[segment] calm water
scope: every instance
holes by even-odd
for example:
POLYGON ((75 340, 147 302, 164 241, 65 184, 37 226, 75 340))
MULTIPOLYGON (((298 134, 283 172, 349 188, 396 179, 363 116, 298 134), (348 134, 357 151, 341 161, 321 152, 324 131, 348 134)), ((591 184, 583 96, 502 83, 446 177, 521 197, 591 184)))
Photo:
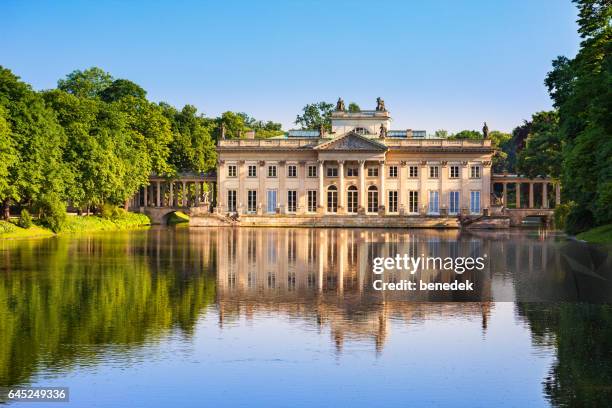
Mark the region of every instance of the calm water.
MULTIPOLYGON (((611 248, 575 243, 553 233, 526 231, 469 234, 452 231, 396 231, 343 229, 156 229, 37 240, 0 242, 0 385, 70 386, 70 407, 223 407, 227 406, 306 407, 464 406, 469 407, 609 406, 612 396, 612 269, 611 248), (433 269, 420 272, 427 282, 450 282, 457 278, 476 282, 473 292, 379 292, 372 290, 372 257, 396 253, 432 256, 486 256, 487 262, 483 272, 461 274, 433 269)), ((385 281, 397 281, 406 277, 403 271, 385 273, 385 281)), ((58 407, 61 403, 17 403, 13 406, 58 407)))

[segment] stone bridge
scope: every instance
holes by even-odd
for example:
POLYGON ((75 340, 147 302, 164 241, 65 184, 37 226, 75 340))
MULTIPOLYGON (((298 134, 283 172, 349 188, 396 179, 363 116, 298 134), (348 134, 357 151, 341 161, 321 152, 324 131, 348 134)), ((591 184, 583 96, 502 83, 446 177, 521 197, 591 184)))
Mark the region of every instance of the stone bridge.
POLYGON ((135 194, 129 204, 131 210, 147 214, 151 219, 153 224, 164 224, 168 214, 178 211, 192 215, 201 215, 210 213, 215 204, 217 178, 215 173, 203 173, 199 174, 189 173, 183 173, 173 178, 168 178, 154 175, 150 177, 148 186, 141 188, 139 192, 135 194))
POLYGON ((560 187, 560 183, 556 180, 546 177, 529 178, 513 174, 504 173, 502 174, 493 174, 491 181, 492 186, 491 190, 495 195, 496 187, 501 185, 501 196, 498 200, 499 214, 510 217, 510 225, 516 226, 522 225, 524 220, 528 217, 540 217, 544 223, 548 225, 552 224, 554 208, 561 203, 560 187), (508 200, 509 193, 514 193, 514 200, 508 200), (550 205, 554 194, 554 205, 550 205), (525 194, 527 197, 527 202, 522 198, 525 194), (535 186, 540 187, 536 190, 535 186))

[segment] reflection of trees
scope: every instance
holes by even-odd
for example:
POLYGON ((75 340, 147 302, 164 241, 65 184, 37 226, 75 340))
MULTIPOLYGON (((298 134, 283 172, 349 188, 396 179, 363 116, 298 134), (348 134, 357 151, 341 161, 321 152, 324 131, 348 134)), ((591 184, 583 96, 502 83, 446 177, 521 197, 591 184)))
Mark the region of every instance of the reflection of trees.
POLYGON ((169 247, 163 242, 146 242, 155 238, 155 231, 126 234, 103 235, 81 239, 65 238, 10 243, 1 265, 0 288, 0 386, 26 382, 39 366, 61 368, 69 366, 78 359, 80 365, 93 361, 102 350, 95 346, 118 345, 133 347, 158 338, 176 326, 189 334, 199 314, 214 301, 215 291, 214 277, 194 267, 194 250, 187 245, 175 251, 173 265, 168 262, 169 247), (67 346, 76 344, 82 347, 67 346))
POLYGON ((534 341, 538 344, 553 341, 557 350, 557 359, 544 383, 544 391, 554 406, 566 407, 597 407, 608 406, 612 400, 612 305, 602 305, 566 303, 557 304, 519 303, 517 306, 519 315, 523 316, 529 324, 534 341))

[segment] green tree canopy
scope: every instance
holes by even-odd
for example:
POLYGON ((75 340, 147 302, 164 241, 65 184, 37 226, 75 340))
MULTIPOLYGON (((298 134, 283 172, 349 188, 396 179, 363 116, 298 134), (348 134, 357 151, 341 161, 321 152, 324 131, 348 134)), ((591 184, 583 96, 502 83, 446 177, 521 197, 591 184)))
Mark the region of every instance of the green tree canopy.
POLYGON ((518 153, 517 162, 517 169, 520 174, 524 174, 530 177, 543 176, 549 176, 555 178, 559 178, 561 171, 561 143, 559 135, 558 120, 558 116, 556 112, 539 112, 533 115, 530 123, 528 136, 525 141, 525 147, 518 153))
POLYGON ((325 102, 317 102, 319 103, 308 104, 304 107, 302 115, 297 115, 295 124, 300 125, 302 129, 317 129, 322 126, 328 131, 331 131, 331 115, 336 105, 325 102))
POLYGON ((76 70, 67 75, 65 79, 59 79, 57 88, 59 89, 80 97, 97 97, 108 87, 113 83, 113 79, 110 74, 97 67, 93 67, 82 71, 76 70))
POLYGON ((129 96, 139 99, 146 99, 146 91, 138 85, 131 81, 124 79, 116 79, 109 85, 99 93, 100 98, 106 102, 113 102, 129 96))
POLYGON ((348 111, 351 112, 360 112, 361 110, 360 106, 356 103, 354 102, 350 102, 348 106, 348 111))

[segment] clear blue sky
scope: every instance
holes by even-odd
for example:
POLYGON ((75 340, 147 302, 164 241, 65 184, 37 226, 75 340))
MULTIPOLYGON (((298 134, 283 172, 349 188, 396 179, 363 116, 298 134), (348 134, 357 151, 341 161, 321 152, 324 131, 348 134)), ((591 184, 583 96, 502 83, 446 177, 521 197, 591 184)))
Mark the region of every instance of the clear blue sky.
POLYGON ((0 5, 0 63, 40 90, 55 87, 57 79, 76 69, 98 66, 118 77, 130 79, 144 87, 151 99, 181 106, 189 102, 210 117, 227 110, 246 112, 259 119, 278 121, 290 129, 297 114, 306 103, 323 100, 333 102, 341 95, 347 103, 354 100, 364 109, 373 109, 377 95, 383 97, 394 119, 393 129, 479 129, 485 119, 491 128, 508 131, 535 112, 552 107, 542 80, 556 55, 574 56, 580 43, 576 30, 576 10, 569 0, 404 1, 385 2, 365 1, 207 1, 57 1, 4 0, 0 5))

